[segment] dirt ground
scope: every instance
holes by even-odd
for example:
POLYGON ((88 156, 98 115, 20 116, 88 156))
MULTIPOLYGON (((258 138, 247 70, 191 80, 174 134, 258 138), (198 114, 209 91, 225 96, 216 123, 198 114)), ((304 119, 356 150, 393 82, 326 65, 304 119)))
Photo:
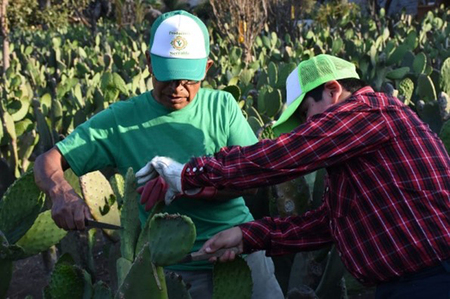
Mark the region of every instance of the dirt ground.
MULTIPOLYGON (((7 294, 6 299, 23 299, 29 296, 27 299, 38 299, 43 298, 42 290, 48 285, 50 274, 45 267, 43 255, 39 254, 28 258, 16 261, 14 265, 13 275, 11 281, 7 294)), ((111 243, 106 238, 101 235, 97 234, 96 243, 93 251, 96 280, 101 280, 109 285, 110 283, 110 278, 108 266, 108 259, 104 246, 111 243)))

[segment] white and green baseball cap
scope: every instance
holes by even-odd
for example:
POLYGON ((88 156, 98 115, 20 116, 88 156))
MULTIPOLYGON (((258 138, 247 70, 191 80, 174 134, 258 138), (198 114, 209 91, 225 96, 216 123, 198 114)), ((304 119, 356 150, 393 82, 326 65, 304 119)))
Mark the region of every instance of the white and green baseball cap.
POLYGON ((305 94, 312 90, 329 81, 350 78, 354 78, 359 79, 359 75, 357 74, 355 65, 345 60, 326 54, 321 54, 317 56, 301 62, 289 75, 286 82, 286 103, 287 107, 273 126, 274 133, 277 135, 289 132, 301 124, 296 117, 291 117, 303 101, 305 94))
POLYGON ((205 75, 206 65, 210 51, 209 46, 210 43, 208 30, 203 22, 197 17, 183 10, 177 10, 160 15, 155 21, 151 28, 150 43, 150 52, 152 65, 154 74, 159 81, 164 81, 185 79, 190 80, 202 80, 205 75))

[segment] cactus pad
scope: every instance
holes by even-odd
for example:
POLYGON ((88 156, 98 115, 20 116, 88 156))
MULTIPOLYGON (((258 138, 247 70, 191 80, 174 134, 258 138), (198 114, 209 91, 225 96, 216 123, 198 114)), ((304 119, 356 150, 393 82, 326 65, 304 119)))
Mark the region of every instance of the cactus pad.
POLYGON ((47 210, 39 215, 35 221, 32 226, 20 240, 18 240, 17 245, 22 247, 26 255, 31 256, 39 253, 58 243, 68 232, 59 228, 54 222, 51 217, 51 211, 47 210))
POLYGON ((126 298, 130 298, 137 299, 141 298, 164 299, 168 299, 167 290, 165 280, 164 271, 162 267, 154 267, 151 262, 149 248, 146 245, 137 256, 132 266, 116 294, 115 298, 119 299, 126 298))
POLYGON ((165 277, 166 279, 166 283, 167 287, 168 295, 170 299, 191 299, 191 297, 188 291, 188 288, 183 280, 181 276, 173 272, 168 272, 165 277))
POLYGON ((172 215, 165 213, 163 214, 156 214, 152 219, 150 223, 149 240, 149 244, 151 255, 151 259, 153 263, 159 266, 165 266, 173 264, 177 262, 190 252, 194 243, 196 236, 196 229, 191 219, 187 216, 174 214, 172 215))
POLYGON ((34 181, 34 175, 32 171, 29 171, 14 182, 7 190, 2 199, 2 204, 0 210, 0 230, 3 232, 10 244, 14 243, 22 237, 29 228, 30 228, 43 207, 45 195, 38 188, 34 181))
POLYGON ((138 194, 136 190, 136 179, 132 168, 129 168, 126 175, 125 184, 124 199, 121 211, 121 223, 124 228, 120 231, 121 241, 121 253, 123 257, 131 261, 135 260, 134 259, 136 246, 139 236, 141 230, 141 226, 139 218, 138 203, 138 194))
POLYGON ((448 153, 450 153, 450 120, 447 120, 442 126, 439 136, 443 143, 448 153))
POLYGON ((447 94, 450 94, 450 57, 444 61, 444 62, 441 68, 440 84, 441 90, 447 94))
POLYGON ((253 285, 251 274, 251 271, 244 259, 238 256, 233 262, 217 263, 214 265, 213 276, 213 283, 214 287, 213 294, 213 299, 227 298, 242 299, 247 299, 251 298, 253 285))
POLYGON ((117 173, 110 178, 110 183, 116 197, 119 207, 121 206, 123 202, 125 183, 123 176, 117 173))
POLYGON ((418 79, 418 83, 417 92, 420 99, 426 102, 429 102, 437 99, 437 96, 435 87, 433 82, 429 76, 422 74, 420 74, 418 79))
MULTIPOLYGON (((108 181, 100 171, 94 171, 80 177, 80 184, 84 199, 89 208, 92 215, 97 221, 120 225, 120 216, 117 202, 115 202, 111 205, 109 205, 109 212, 102 216, 101 208, 102 210, 110 197, 114 195, 111 187, 108 181)), ((114 240, 119 240, 118 232, 113 230, 105 230, 104 231, 108 236, 114 240)))
POLYGON ((61 263, 56 265, 54 270, 51 275, 49 284, 48 288, 45 292, 49 297, 53 299, 62 298, 83 298, 84 290, 85 286, 85 282, 83 270, 76 266, 65 263, 61 263))
POLYGON ((411 101, 414 89, 414 85, 413 81, 409 78, 406 78, 401 81, 400 82, 398 86, 399 94, 403 96, 405 105, 408 105, 411 101))

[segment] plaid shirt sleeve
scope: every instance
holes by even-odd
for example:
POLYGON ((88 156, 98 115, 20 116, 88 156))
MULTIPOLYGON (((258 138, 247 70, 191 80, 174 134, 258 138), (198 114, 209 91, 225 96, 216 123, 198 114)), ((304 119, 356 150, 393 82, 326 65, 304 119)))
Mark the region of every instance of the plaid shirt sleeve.
POLYGON ((367 112, 363 104, 353 101, 342 106, 338 105, 333 109, 312 117, 304 124, 295 129, 292 133, 282 135, 274 140, 263 140, 252 146, 244 147, 236 146, 223 148, 212 157, 193 158, 187 165, 183 178, 183 189, 188 189, 203 186, 213 186, 217 188, 249 188, 275 184, 292 179, 301 175, 342 162, 356 155, 369 152, 390 138, 383 114, 376 111, 367 112))
POLYGON ((239 225, 243 233, 244 251, 248 253, 258 250, 266 250, 267 255, 273 256, 296 252, 300 250, 315 250, 333 241, 329 228, 329 220, 326 206, 324 204, 314 211, 310 211, 300 216, 293 216, 285 218, 274 218, 268 217, 255 221, 239 225))

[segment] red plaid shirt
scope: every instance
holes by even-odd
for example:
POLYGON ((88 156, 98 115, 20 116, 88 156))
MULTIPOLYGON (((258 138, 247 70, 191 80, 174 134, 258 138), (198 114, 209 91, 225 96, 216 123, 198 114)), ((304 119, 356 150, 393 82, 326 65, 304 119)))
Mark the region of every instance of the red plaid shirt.
POLYGON ((184 189, 207 185, 240 189, 277 184, 322 168, 327 168, 328 176, 322 207, 304 214, 283 219, 266 217, 260 220, 241 225, 246 251, 265 249, 268 255, 278 255, 305 250, 313 250, 334 242, 346 267, 357 279, 366 284, 371 284, 389 280, 434 265, 450 257, 450 159, 441 141, 411 110, 395 98, 374 91, 369 87, 365 87, 346 100, 330 107, 323 113, 312 117, 304 124, 275 140, 264 140, 252 146, 244 147, 235 146, 223 148, 213 157, 194 158, 188 163, 183 181, 184 189))

